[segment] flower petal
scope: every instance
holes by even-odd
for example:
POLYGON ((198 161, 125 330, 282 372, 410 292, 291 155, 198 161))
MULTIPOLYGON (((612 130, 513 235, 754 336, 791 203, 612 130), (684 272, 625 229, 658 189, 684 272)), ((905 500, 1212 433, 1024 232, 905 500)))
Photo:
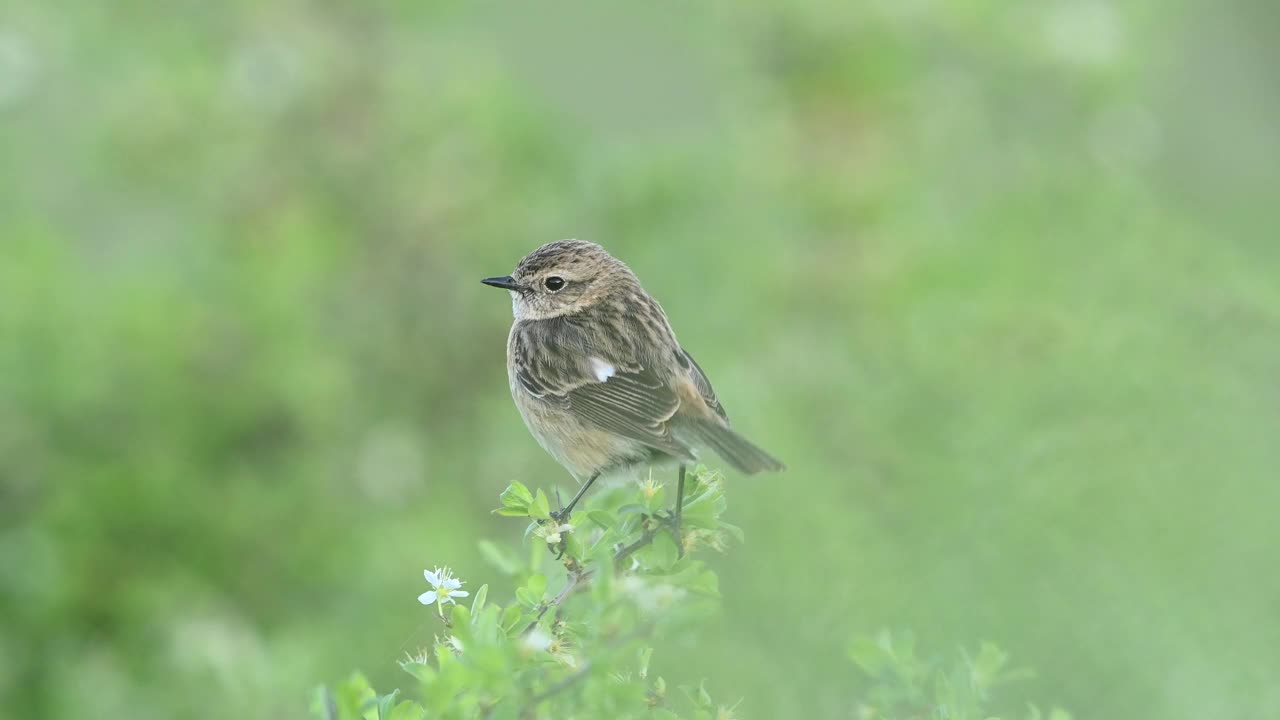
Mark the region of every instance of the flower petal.
POLYGON ((452 597, 448 596, 440 596, 440 604, 448 604, 452 603, 456 604, 452 597))
POLYGON ((552 636, 539 628, 535 628, 533 631, 522 637, 521 644, 523 649, 527 652, 535 652, 546 651, 550 646, 554 639, 552 636))
POLYGON ((467 591, 459 590, 454 590, 450 592, 450 597, 466 597, 470 595, 467 591))
POLYGON ((438 573, 430 570, 424 570, 424 577, 433 586, 439 587, 441 583, 438 573))
POLYGON ((454 590, 461 587, 462 583, 455 578, 449 577, 443 579, 443 586, 451 590, 454 590))
POLYGON ((437 594, 435 591, 427 591, 418 597, 419 602, 425 605, 431 605, 436 602, 437 594))

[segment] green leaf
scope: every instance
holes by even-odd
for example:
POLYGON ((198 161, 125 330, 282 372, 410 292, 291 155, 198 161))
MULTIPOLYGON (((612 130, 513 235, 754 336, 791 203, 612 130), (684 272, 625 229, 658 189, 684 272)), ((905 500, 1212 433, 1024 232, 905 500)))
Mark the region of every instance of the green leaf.
POLYGON ((727 532, 740 544, 745 543, 745 538, 744 531, 738 526, 727 522, 721 521, 718 526, 727 532))
POLYGON ((540 488, 529 506, 528 516, 545 520, 550 518, 549 500, 543 491, 540 488))
POLYGON ((426 712, 423 707, 412 701, 404 701, 397 705, 390 714, 389 720, 424 720, 426 716, 426 712))
POLYGON ((686 507, 683 513, 683 521, 686 526, 710 530, 715 530, 721 525, 720 521, 709 512, 705 511, 691 511, 686 507))
POLYGON ((533 502, 534 498, 527 487, 518 481, 513 481, 508 487, 500 496, 500 498, 504 506, 513 507, 527 507, 533 502))
POLYGON ((471 614, 477 617, 484 607, 487 598, 488 586, 486 583, 480 587, 476 593, 471 606, 471 614))
POLYGON ((643 647, 639 652, 638 657, 639 665, 638 674, 641 679, 647 678, 649 667, 653 652, 653 647, 643 647))
POLYGON ((537 597, 540 602, 545 593, 548 582, 547 577, 540 573, 531 575, 527 581, 525 586, 533 596, 537 597))
POLYGON ((529 558, 526 567, 526 573, 534 573, 539 572, 543 564, 544 560, 552 556, 547 551, 547 546, 545 542, 540 542, 532 543, 528 542, 529 536, 533 530, 542 525, 536 520, 531 523, 525 534, 524 539, 527 544, 527 550, 529 558))
POLYGON ((451 625, 454 633, 464 640, 469 638, 470 634, 471 613, 467 607, 455 604, 452 609, 451 614, 451 625))
POLYGON ((416 679, 421 683, 428 683, 434 680, 436 674, 435 670, 431 666, 415 660, 404 660, 399 663, 401 669, 416 679))
POLYGON ((312 715, 320 720, 339 720, 335 697, 331 689, 326 686, 321 686, 314 689, 310 706, 310 711, 312 715))
POLYGON ((378 720, 389 720, 393 709, 395 705, 395 701, 400 691, 397 689, 388 694, 380 696, 377 701, 377 716, 378 720))
POLYGON ((338 717, 344 720, 361 718, 364 714, 368 703, 376 701, 377 695, 364 675, 356 672, 343 683, 337 687, 333 698, 338 717))
POLYGON ((504 632, 508 634, 516 627, 520 624, 523 614, 522 608, 518 605, 511 605, 504 610, 501 618, 500 625, 504 632))
POLYGON ((578 533, 574 532, 564 536, 565 548, 565 552, 569 557, 581 559, 585 552, 585 547, 579 538, 578 533))
POLYGON ((594 509, 587 512, 588 519, 604 530, 608 530, 614 527, 617 523, 617 517, 606 510, 594 509))
POLYGON ((988 688, 997 681, 1008 662, 1009 658, 1008 654, 991 643, 983 643, 980 647, 978 654, 970 662, 970 668, 971 678, 974 686, 980 689, 988 688))
POLYGON ((678 549, 675 542, 669 534, 664 532, 656 536, 649 547, 642 551, 651 568, 660 571, 668 571, 678 560, 678 549))
POLYGON ((516 597, 519 603, 530 609, 536 608, 541 602, 541 597, 535 595, 526 587, 520 587, 516 589, 516 597))
POLYGON ((681 687, 698 709, 711 710, 714 708, 714 702, 710 695, 705 688, 705 680, 700 682, 696 688, 688 686, 681 687))
POLYGON ((529 514, 529 509, 526 507, 519 507, 511 506, 509 507, 504 507, 493 510, 492 512, 501 516, 512 517, 527 517, 529 514))
POLYGON ((638 513, 634 513, 620 516, 620 525, 613 531, 620 540, 631 536, 640 529, 643 521, 644 515, 638 513))

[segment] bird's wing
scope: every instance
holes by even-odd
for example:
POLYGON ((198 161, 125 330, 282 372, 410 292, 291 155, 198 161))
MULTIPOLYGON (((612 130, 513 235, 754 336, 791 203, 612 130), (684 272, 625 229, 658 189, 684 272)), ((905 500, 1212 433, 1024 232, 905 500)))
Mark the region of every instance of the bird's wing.
POLYGON ((688 372, 694 384, 708 407, 728 424, 729 419, 725 410, 719 401, 713 388, 704 371, 687 351, 680 349, 677 356, 680 363, 688 372))
POLYGON ((583 336, 545 320, 517 330, 512 355, 514 377, 526 391, 545 402, 556 404, 579 419, 605 430, 679 457, 692 457, 689 448, 672 436, 670 421, 680 407, 681 399, 670 383, 655 369, 635 360, 609 356, 608 352, 583 341, 583 336))

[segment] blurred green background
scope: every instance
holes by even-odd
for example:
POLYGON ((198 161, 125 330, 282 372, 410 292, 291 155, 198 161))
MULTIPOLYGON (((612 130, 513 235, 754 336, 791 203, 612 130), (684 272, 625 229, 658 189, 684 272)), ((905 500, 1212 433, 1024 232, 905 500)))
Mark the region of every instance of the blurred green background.
POLYGON ((449 563, 471 584, 511 592, 475 548, 481 536, 518 544, 522 527, 488 513, 509 480, 546 488, 566 477, 527 434, 509 400, 502 356, 511 310, 506 296, 478 284, 541 243, 568 236, 598 240, 634 267, 714 381, 739 428, 789 462, 786 475, 730 480, 731 520, 747 529, 747 544, 710 562, 721 574, 725 613, 697 638, 661 644, 654 666, 670 679, 706 677, 717 697, 742 697, 745 718, 853 717, 846 638, 886 626, 911 629, 932 650, 991 639, 1040 672, 1024 692, 1090 719, 1280 717, 1280 441, 1280 87, 1280 12, 1273 3, 1049 1, 562 4, 229 2, 79 3, 8 0, 0 10, 0 711, 14 718, 300 717, 307 689, 362 667, 383 687, 404 683, 394 661, 435 632, 415 598, 424 566, 449 563))

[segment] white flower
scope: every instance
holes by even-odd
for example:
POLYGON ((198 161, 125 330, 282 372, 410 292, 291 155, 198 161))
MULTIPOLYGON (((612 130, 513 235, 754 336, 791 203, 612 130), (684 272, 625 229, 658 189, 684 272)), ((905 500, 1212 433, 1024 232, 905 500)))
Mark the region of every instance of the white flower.
POLYGON ((574 526, 567 523, 555 525, 545 524, 540 526, 534 530, 535 536, 542 538, 550 545, 554 546, 559 544, 563 540, 563 535, 568 534, 574 531, 574 526))
POLYGON ((538 654, 545 653, 552 659, 571 669, 577 669, 578 661, 570 652, 571 648, 570 643, 564 638, 555 636, 540 627, 536 627, 521 638, 520 645, 521 650, 526 657, 538 654))
POLYGON ((467 597, 470 593, 460 589, 463 582, 453 577, 449 568, 441 568, 437 567, 434 571, 430 570, 424 570, 424 577, 433 588, 418 597, 419 602, 425 605, 454 603, 456 597, 467 597))
POLYGON ((521 638, 521 646, 526 654, 530 654, 538 652, 545 652, 550 648, 555 639, 554 637, 539 627, 536 627, 521 638))
POLYGON ((562 539, 562 534, 570 534, 574 529, 573 525, 565 523, 549 529, 545 535, 546 542, 550 545, 558 545, 562 539))

